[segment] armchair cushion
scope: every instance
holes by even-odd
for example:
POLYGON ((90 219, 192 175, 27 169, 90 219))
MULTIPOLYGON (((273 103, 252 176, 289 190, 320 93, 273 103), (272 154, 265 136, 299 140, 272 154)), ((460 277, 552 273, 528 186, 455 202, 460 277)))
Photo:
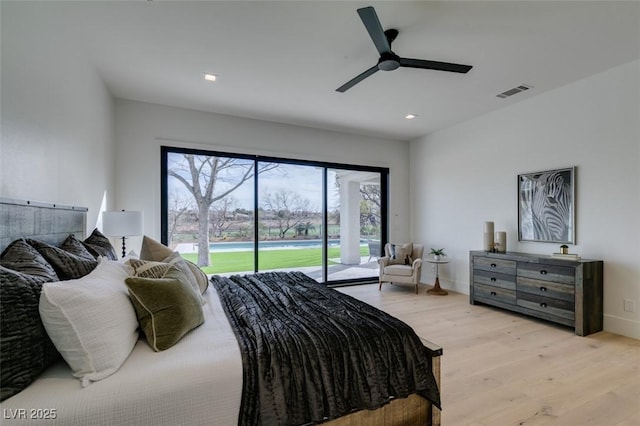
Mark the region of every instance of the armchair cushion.
POLYGON ((408 265, 401 265, 393 264, 395 265, 390 265, 384 268, 384 275, 402 276, 411 277, 414 272, 413 267, 408 265))

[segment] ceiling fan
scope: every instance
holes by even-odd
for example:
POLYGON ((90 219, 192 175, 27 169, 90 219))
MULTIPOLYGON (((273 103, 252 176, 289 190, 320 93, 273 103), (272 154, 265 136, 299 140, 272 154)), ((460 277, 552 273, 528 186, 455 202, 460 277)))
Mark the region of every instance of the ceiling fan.
POLYGON ((398 35, 398 30, 394 29, 383 30, 374 8, 370 6, 364 8, 356 9, 359 15, 380 55, 378 63, 335 90, 339 92, 344 92, 368 77, 380 70, 385 71, 391 71, 401 67, 405 67, 436 70, 461 73, 467 73, 473 66, 466 65, 417 59, 402 58, 395 54, 391 49, 391 45, 398 35))

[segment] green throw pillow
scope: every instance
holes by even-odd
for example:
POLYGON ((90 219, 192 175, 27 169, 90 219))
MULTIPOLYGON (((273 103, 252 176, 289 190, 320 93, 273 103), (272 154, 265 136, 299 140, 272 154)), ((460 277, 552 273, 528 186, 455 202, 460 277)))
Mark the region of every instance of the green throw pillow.
MULTIPOLYGON (((147 236, 144 236, 141 248, 140 259, 143 260, 160 262, 169 262, 165 259, 175 254, 170 248, 154 240, 147 236)), ((185 261, 192 272, 194 276, 202 294, 207 290, 209 284, 207 275, 195 264, 186 260, 185 261)))
POLYGON ((162 278, 129 277, 125 280, 135 309, 139 324, 146 337, 147 341, 154 351, 160 351, 165 350, 176 344, 183 336, 204 322, 204 315, 200 296, 194 288, 190 285, 189 280, 179 268, 172 266, 167 271, 162 278))
POLYGON ((134 274, 136 277, 155 278, 163 278, 171 267, 175 267, 179 269, 190 284, 197 292, 203 305, 205 303, 200 292, 200 288, 197 280, 187 262, 181 257, 179 253, 175 252, 161 262, 136 259, 130 259, 127 261, 134 269, 134 274))

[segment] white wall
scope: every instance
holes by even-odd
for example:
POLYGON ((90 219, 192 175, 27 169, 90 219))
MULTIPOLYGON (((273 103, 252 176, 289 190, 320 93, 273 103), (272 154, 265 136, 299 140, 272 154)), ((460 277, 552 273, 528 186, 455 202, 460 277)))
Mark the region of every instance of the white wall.
POLYGON ((256 154, 295 159, 325 161, 337 163, 386 167, 390 168, 390 239, 405 242, 409 237, 409 173, 407 165, 409 161, 409 144, 405 142, 372 138, 354 135, 196 111, 131 101, 116 100, 117 180, 117 208, 144 211, 145 234, 160 239, 160 145, 206 149, 225 152, 256 154))
MULTIPOLYGON (((414 239, 430 246, 446 247, 451 263, 441 269, 441 286, 469 294, 469 251, 481 249, 483 238, 483 221, 493 220, 497 230, 507 231, 507 247, 509 251, 548 254, 558 251, 558 244, 517 242, 517 174, 576 165, 577 244, 569 249, 585 258, 604 260, 604 330, 640 339, 640 61, 635 61, 544 94, 538 95, 503 109, 428 135, 410 143, 412 180, 420 183, 413 188, 412 231, 414 239), (623 312, 623 299, 634 300, 636 313, 623 312)), ((431 270, 427 267, 423 274, 423 282, 433 281, 431 270)))
POLYGON ((5 197, 88 207, 87 227, 90 232, 96 225, 104 196, 112 196, 114 167, 114 103, 103 82, 84 56, 79 53, 72 37, 60 30, 48 28, 47 15, 38 12, 36 5, 1 2, 1 82, 0 196, 5 197))

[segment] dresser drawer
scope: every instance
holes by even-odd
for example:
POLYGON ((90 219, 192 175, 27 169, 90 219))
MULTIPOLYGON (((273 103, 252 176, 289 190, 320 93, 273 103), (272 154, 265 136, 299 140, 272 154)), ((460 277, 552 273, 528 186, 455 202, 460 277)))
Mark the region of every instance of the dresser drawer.
POLYGON ((480 257, 474 257, 473 264, 473 268, 477 270, 483 270, 490 271, 498 273, 514 275, 516 274, 516 267, 517 263, 515 261, 500 259, 480 257))
POLYGON ((517 279, 517 288, 518 292, 526 293, 548 298, 563 300, 569 302, 573 305, 575 300, 575 286, 569 284, 565 284, 529 278, 519 276, 517 279))
POLYGON ((473 275, 474 279, 474 283, 487 285, 512 290, 516 290, 516 277, 513 275, 499 273, 495 271, 490 271, 475 269, 473 275))
POLYGON ((574 303, 564 300, 548 298, 548 297, 517 291, 517 305, 523 307, 539 312, 573 321, 575 318, 574 307, 574 303))
POLYGON ((516 301, 516 291, 508 289, 475 283, 474 288, 474 298, 478 300, 485 301, 493 301, 505 303, 515 305, 516 301))
POLYGON ((575 285, 575 268, 555 265, 534 263, 518 262, 517 265, 517 274, 519 277, 523 277, 535 279, 543 281, 548 281, 561 283, 575 285))

